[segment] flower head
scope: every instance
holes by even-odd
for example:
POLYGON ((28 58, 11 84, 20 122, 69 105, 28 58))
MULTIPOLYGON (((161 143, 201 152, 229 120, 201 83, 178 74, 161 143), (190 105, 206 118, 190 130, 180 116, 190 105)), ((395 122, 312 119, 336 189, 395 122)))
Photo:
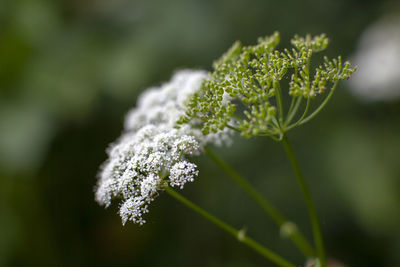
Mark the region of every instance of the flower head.
POLYGON ((199 154, 200 147, 208 143, 220 144, 229 141, 229 131, 208 136, 204 136, 200 129, 201 121, 194 121, 189 124, 176 127, 176 122, 184 113, 184 106, 187 98, 198 90, 202 82, 207 76, 204 71, 192 71, 187 70, 179 72, 167 83, 158 88, 152 88, 143 93, 140 97, 137 106, 128 113, 125 123, 125 130, 119 140, 112 144, 107 151, 109 158, 103 165, 99 174, 99 178, 96 190, 96 201, 107 208, 114 198, 120 198, 122 202, 120 209, 120 215, 124 225, 128 220, 141 224, 145 223, 143 215, 147 213, 149 204, 158 196, 158 192, 166 186, 177 187, 182 189, 187 182, 193 182, 198 173, 197 166, 186 160, 188 156, 199 154))
POLYGON ((216 133, 226 128, 230 128, 240 132, 244 137, 259 136, 268 136, 281 138, 286 131, 312 118, 315 114, 305 117, 309 109, 310 100, 319 95, 323 94, 330 84, 332 92, 339 80, 348 79, 355 69, 350 67, 350 62, 342 63, 341 57, 331 60, 325 57, 325 63, 314 69, 310 67, 312 54, 322 51, 328 46, 328 40, 325 35, 300 37, 296 35, 292 40, 293 49, 276 50, 280 40, 279 33, 275 32, 272 36, 260 38, 256 46, 242 46, 238 41, 219 60, 214 63, 214 70, 203 84, 201 90, 193 95, 188 103, 185 115, 181 117, 179 123, 187 123, 194 119, 203 121, 203 133, 207 134, 211 132, 216 133), (287 113, 283 109, 283 89, 287 90, 292 103, 287 113), (304 112, 297 121, 293 122, 300 109, 302 99, 306 99, 307 104, 303 106, 304 112), (287 81, 286 86, 282 84, 287 81))
POLYGON ((158 87, 149 88, 139 96, 137 106, 128 112, 125 121, 125 130, 130 131, 135 131, 148 124, 161 125, 159 124, 167 125, 173 128, 180 116, 184 114, 185 103, 189 97, 197 91, 205 78, 207 78, 207 73, 204 71, 182 70, 174 75, 170 81, 158 87))
POLYGON ((101 204, 107 207, 111 204, 112 198, 119 197, 124 201, 119 211, 124 222, 131 220, 141 224, 146 221, 141 216, 146 213, 148 209, 148 205, 155 199, 159 190, 164 186, 176 186, 182 189, 186 182, 192 182, 198 173, 196 165, 185 160, 185 156, 190 155, 198 151, 199 147, 198 143, 193 136, 183 134, 177 129, 164 128, 153 125, 147 125, 133 133, 124 134, 117 143, 113 144, 111 148, 108 152, 109 160, 105 163, 101 172, 95 199, 101 204))

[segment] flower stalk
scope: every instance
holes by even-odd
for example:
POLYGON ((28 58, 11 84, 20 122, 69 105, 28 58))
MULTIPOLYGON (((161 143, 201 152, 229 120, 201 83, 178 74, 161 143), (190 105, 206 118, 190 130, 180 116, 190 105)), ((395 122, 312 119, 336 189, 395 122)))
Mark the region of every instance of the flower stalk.
POLYGON ((314 203, 312 200, 311 195, 309 191, 304 178, 301 172, 298 162, 296 158, 292 147, 286 135, 283 136, 282 143, 283 146, 292 168, 296 177, 302 193, 307 207, 312 226, 314 241, 317 249, 317 253, 322 267, 326 267, 326 258, 324 246, 322 233, 319 221, 314 203))
POLYGON ((173 189, 169 187, 164 187, 165 191, 171 196, 186 206, 206 219, 232 236, 240 242, 244 244, 254 251, 258 253, 278 266, 285 267, 295 267, 296 265, 292 264, 274 252, 259 243, 253 239, 249 237, 241 231, 236 229, 230 225, 208 212, 198 206, 184 197, 173 189))
MULTIPOLYGON (((207 145, 204 149, 207 155, 237 184, 263 209, 265 213, 269 215, 276 225, 283 229, 288 225, 293 225, 293 223, 291 222, 281 214, 269 200, 264 197, 244 178, 234 170, 225 162, 218 157, 207 145)), ((288 231, 287 236, 296 246, 302 253, 302 254, 308 258, 316 256, 314 250, 307 240, 299 230, 297 227, 291 227, 290 231, 288 231)))

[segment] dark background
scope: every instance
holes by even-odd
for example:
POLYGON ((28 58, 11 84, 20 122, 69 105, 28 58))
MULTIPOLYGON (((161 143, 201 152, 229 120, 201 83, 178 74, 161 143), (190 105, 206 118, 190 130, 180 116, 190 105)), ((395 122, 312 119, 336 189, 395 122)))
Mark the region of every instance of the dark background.
MULTIPOLYGON (((274 266, 165 194, 161 195, 153 204, 146 218, 148 223, 142 227, 129 223, 123 227, 115 206, 105 210, 94 202, 94 187, 99 166, 106 158, 105 149, 121 133, 124 114, 135 104, 138 94, 150 86, 169 80, 174 71, 184 68, 210 69, 212 61, 219 57, 236 39, 246 44, 254 44, 257 38, 279 30, 285 47, 293 34, 317 34, 325 32, 332 41, 327 53, 331 55, 342 54, 346 59, 355 52, 360 35, 367 26, 387 14, 399 11, 394 1, 329 0, 281 1, 210 1, 58 0, 0 0, 0 266, 274 266)), ((400 266, 400 168, 399 159, 400 101, 394 100, 387 102, 364 102, 353 96, 345 81, 340 86, 328 106, 316 119, 289 134, 312 192, 321 220, 329 256, 352 266, 400 266)), ((194 158, 199 165, 200 176, 195 183, 188 185, 182 193, 201 206, 239 228, 246 226, 250 235, 280 254, 302 265, 303 258, 290 242, 279 237, 278 230, 261 210, 205 156, 194 158)), ((244 140, 237 137, 234 146, 215 150, 221 157, 230 163, 312 238, 308 217, 294 177, 280 145, 268 139, 244 140)))

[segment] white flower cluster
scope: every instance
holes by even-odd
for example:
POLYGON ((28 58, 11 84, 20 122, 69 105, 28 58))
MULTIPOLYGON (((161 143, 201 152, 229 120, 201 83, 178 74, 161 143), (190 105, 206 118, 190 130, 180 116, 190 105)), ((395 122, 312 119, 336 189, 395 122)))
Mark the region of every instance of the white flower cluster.
POLYGON ((187 98, 199 89, 203 79, 207 77, 206 73, 202 71, 183 70, 175 74, 171 81, 158 88, 151 88, 140 96, 137 107, 131 110, 126 117, 124 133, 117 142, 111 145, 107 152, 109 158, 102 166, 96 190, 96 201, 108 208, 113 198, 122 198, 122 204, 119 212, 124 225, 128 220, 141 224, 146 223, 142 216, 148 212, 148 206, 157 196, 159 191, 165 186, 177 187, 182 189, 187 182, 193 182, 198 173, 197 166, 193 163, 187 161, 184 156, 198 153, 201 146, 211 142, 218 145, 230 140, 228 131, 214 135, 204 136, 194 123, 175 128, 175 124, 184 111, 184 105, 187 98))
MULTIPOLYGON (((189 97, 199 90, 202 82, 209 75, 204 71, 182 70, 174 75, 171 81, 160 87, 149 88, 139 97, 137 106, 128 112, 125 121, 125 131, 136 131, 142 127, 149 124, 160 125, 167 127, 174 128, 178 120, 184 113, 186 108, 185 104, 189 97)), ((201 131, 200 121, 192 120, 189 125, 181 125, 181 131, 189 135, 194 135, 202 147, 210 142, 218 146, 231 143, 230 135, 232 130, 227 129, 220 133, 211 134, 207 135, 203 135, 201 131)))
POLYGON ((136 107, 129 111, 125 121, 125 130, 137 130, 148 124, 154 124, 158 125, 162 124, 174 127, 176 122, 183 113, 185 108, 185 102, 189 96, 196 92, 199 88, 202 82, 207 76, 206 72, 200 71, 182 70, 174 75, 171 81, 159 87, 150 88, 140 95, 136 107))
POLYGON ((357 52, 353 57, 352 61, 359 65, 359 69, 350 81, 351 88, 355 95, 367 101, 389 101, 400 97, 400 17, 388 17, 378 21, 366 29, 362 35, 359 42, 357 52))

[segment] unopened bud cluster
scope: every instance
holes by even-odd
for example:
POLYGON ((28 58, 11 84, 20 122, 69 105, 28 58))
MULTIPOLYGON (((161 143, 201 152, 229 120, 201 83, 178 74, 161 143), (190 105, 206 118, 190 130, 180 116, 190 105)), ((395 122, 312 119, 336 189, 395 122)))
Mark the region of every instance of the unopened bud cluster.
POLYGON ((226 128, 236 129, 245 137, 258 136, 281 136, 287 130, 293 127, 292 121, 299 111, 301 99, 307 99, 307 108, 302 108, 308 110, 308 102, 316 96, 324 93, 328 87, 334 89, 338 81, 348 79, 355 69, 350 67, 350 62, 342 63, 341 57, 331 60, 325 57, 325 63, 314 69, 310 69, 312 54, 325 50, 328 45, 329 41, 324 34, 313 37, 309 36, 303 37, 295 36, 292 40, 292 49, 277 50, 280 39, 279 33, 275 32, 272 36, 260 38, 256 46, 242 46, 238 41, 213 65, 214 69, 209 78, 202 85, 201 90, 193 96, 187 106, 186 112, 179 122, 184 124, 194 119, 201 119, 204 123, 202 130, 206 134, 212 132, 216 133, 226 128), (293 100, 285 118, 283 109, 283 94, 287 95, 293 100))

